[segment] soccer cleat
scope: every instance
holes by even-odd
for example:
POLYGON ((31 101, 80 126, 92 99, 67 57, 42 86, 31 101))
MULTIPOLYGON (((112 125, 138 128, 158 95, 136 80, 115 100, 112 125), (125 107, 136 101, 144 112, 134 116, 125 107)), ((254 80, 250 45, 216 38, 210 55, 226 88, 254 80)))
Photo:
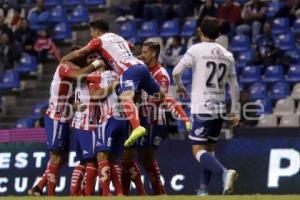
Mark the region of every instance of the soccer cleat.
POLYGON ((126 146, 124 147, 128 147, 134 144, 138 139, 146 134, 146 129, 144 127, 140 126, 136 128, 132 131, 132 132, 128 139, 126 140, 124 145, 126 146))
POLYGON ((36 186, 28 190, 27 195, 30 196, 41 196, 42 195, 42 191, 36 186))
POLYGON ((191 130, 191 123, 189 121, 185 123, 185 127, 188 132, 192 131, 191 130))
POLYGON ((238 173, 234 170, 226 170, 223 175, 223 195, 229 194, 233 192, 233 187, 234 183, 237 179, 238 177, 238 173))
POLYGON ((208 191, 207 190, 199 189, 200 190, 196 190, 196 195, 199 196, 207 196, 208 195, 208 191))

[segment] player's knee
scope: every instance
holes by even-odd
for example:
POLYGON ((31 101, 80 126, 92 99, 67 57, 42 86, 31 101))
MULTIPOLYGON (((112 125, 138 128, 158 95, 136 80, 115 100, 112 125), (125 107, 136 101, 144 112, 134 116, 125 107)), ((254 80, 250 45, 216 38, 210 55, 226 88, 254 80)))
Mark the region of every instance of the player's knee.
POLYGON ((97 160, 99 161, 108 160, 108 153, 104 152, 99 152, 97 155, 97 160))

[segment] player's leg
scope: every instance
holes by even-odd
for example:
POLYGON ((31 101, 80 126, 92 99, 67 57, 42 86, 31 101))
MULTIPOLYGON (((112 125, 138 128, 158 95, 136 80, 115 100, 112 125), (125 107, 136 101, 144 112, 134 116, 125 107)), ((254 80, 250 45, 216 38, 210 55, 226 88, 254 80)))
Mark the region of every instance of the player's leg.
POLYGON ((73 170, 71 178, 70 193, 71 196, 78 196, 82 193, 80 191, 81 189, 81 182, 82 182, 85 171, 85 163, 82 161, 80 161, 80 162, 73 170))
POLYGON ((141 179, 141 172, 139 167, 136 161, 135 162, 136 154, 136 150, 132 147, 124 150, 124 151, 121 158, 122 162, 122 177, 123 191, 124 195, 129 195, 130 193, 130 185, 131 181, 134 182, 138 194, 142 196, 146 195, 146 191, 145 191, 143 183, 141 179))
POLYGON ((98 176, 102 191, 101 190, 101 195, 104 196, 110 196, 111 194, 109 186, 110 185, 111 177, 111 172, 108 158, 109 152, 110 141, 109 136, 106 135, 111 129, 113 125, 109 122, 111 121, 109 120, 100 124, 97 129, 97 135, 96 150, 97 154, 98 170, 98 176))
POLYGON ((156 159, 156 152, 158 147, 163 139, 163 136, 165 132, 165 130, 164 126, 156 125, 148 125, 147 128, 148 132, 146 136, 144 136, 138 140, 137 144, 138 148, 138 153, 139 161, 142 165, 150 180, 150 181, 154 195, 158 195, 165 194, 165 190, 162 184, 160 177, 160 171, 158 163, 156 159))

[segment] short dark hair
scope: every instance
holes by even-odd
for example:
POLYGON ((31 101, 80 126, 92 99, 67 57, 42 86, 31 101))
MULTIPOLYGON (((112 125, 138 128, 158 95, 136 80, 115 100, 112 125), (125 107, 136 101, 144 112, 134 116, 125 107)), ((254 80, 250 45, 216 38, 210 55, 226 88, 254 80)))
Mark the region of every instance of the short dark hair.
POLYGON ((90 21, 90 26, 91 28, 99 30, 103 32, 108 32, 109 30, 109 21, 107 19, 103 18, 95 20, 91 22, 90 21))
POLYGON ((144 41, 143 46, 146 46, 150 49, 156 53, 156 58, 158 58, 160 53, 160 44, 158 42, 148 41, 146 42, 145 43, 144 41))
POLYGON ((221 25, 219 20, 217 18, 213 17, 205 17, 201 23, 200 27, 202 32, 204 36, 209 37, 207 38, 212 39, 214 40, 220 36, 221 29, 221 25))

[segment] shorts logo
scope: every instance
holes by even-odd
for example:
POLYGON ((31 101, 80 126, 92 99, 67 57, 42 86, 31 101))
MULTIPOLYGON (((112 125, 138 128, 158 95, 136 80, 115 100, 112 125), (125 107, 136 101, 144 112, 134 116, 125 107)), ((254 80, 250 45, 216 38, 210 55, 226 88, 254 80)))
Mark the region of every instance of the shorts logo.
POLYGON ((125 87, 133 87, 133 85, 134 85, 132 80, 126 80, 124 84, 125 87))
POLYGON ((107 145, 109 148, 112 144, 112 138, 110 136, 107 141, 107 145))
POLYGON ((82 154, 85 155, 83 154, 88 154, 88 151, 85 150, 84 149, 82 154))
POLYGON ((155 136, 153 140, 153 144, 157 146, 159 145, 162 139, 161 137, 155 136))
POLYGON ((97 147, 102 145, 101 144, 99 141, 98 141, 96 144, 97 147))
POLYGON ((204 131, 205 130, 204 127, 200 127, 202 128, 199 128, 194 131, 196 136, 197 136, 201 135, 204 131))

